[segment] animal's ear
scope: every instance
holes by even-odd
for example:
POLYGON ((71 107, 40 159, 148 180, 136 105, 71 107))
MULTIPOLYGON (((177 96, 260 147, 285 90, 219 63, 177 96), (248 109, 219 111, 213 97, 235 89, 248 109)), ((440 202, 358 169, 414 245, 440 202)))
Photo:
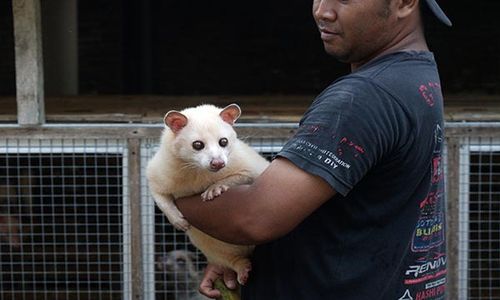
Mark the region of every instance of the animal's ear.
POLYGON ((233 103, 229 105, 222 109, 220 113, 220 117, 227 123, 231 125, 233 125, 238 118, 239 118, 241 114, 241 110, 239 106, 238 105, 233 103))
POLYGON ((177 133, 183 128, 187 125, 188 121, 187 117, 178 111, 173 110, 171 111, 170 111, 165 115, 164 120, 165 125, 169 127, 174 133, 177 133))

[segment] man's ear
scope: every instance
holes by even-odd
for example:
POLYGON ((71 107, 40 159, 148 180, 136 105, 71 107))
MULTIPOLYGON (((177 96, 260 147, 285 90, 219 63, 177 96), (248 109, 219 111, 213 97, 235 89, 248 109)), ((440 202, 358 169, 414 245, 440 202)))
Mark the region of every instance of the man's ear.
POLYGON ((240 116, 241 115, 241 111, 240 107, 236 104, 235 105, 234 103, 229 105, 222 109, 220 113, 220 117, 227 123, 231 125, 233 125, 240 116))
POLYGON ((415 12, 413 11, 417 11, 420 9, 419 6, 419 1, 417 0, 394 0, 396 1, 397 17, 401 19, 405 18, 415 12))
POLYGON ((183 128, 187 125, 188 121, 187 117, 178 111, 173 110, 168 112, 167 113, 164 118, 164 122, 166 126, 170 128, 174 133, 177 133, 183 128))

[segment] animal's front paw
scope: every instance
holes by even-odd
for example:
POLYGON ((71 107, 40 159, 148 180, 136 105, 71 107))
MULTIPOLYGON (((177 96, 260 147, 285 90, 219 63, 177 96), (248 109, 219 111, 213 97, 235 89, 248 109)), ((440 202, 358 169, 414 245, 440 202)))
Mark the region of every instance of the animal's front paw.
POLYGON ((186 219, 181 219, 172 224, 174 225, 174 227, 180 230, 185 232, 186 231, 190 228, 191 225, 189 223, 186 219))
POLYGON ((177 229, 185 232, 186 231, 190 228, 190 225, 188 221, 180 214, 179 216, 168 216, 168 219, 171 224, 177 229))
POLYGON ((208 201, 213 199, 221 195, 221 194, 229 189, 229 186, 222 184, 213 184, 203 193, 201 195, 202 200, 204 201, 208 201))

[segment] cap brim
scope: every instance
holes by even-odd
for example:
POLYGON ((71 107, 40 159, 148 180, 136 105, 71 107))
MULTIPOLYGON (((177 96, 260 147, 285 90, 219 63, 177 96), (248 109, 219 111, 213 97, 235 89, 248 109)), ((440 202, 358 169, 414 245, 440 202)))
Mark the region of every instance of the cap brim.
POLYGON ((426 0, 426 2, 430 9, 439 20, 443 23, 448 26, 452 26, 452 22, 450 20, 443 11, 440 7, 435 0, 426 0))

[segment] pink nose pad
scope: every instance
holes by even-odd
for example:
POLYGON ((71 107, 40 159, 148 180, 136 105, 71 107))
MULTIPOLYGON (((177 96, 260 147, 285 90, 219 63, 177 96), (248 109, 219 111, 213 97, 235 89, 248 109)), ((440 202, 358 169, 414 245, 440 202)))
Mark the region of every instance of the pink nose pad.
POLYGON ((221 169, 225 167, 225 164, 223 160, 215 159, 210 162, 210 167, 213 169, 217 169, 217 170, 221 169))

